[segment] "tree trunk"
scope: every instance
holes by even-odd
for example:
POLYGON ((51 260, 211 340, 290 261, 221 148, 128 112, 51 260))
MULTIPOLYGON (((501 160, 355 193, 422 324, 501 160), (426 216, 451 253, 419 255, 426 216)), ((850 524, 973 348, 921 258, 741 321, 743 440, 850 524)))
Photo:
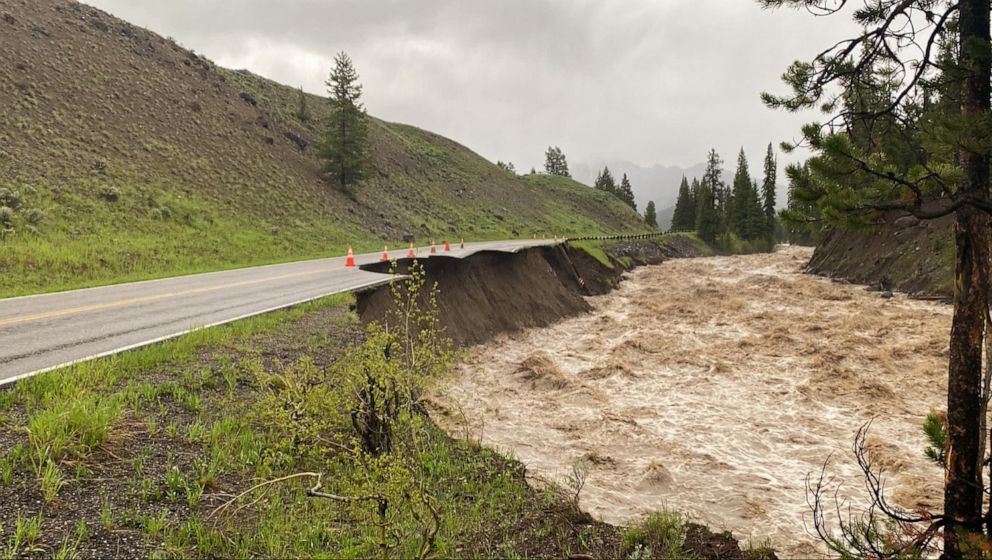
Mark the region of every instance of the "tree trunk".
POLYGON ((951 558, 960 557, 953 531, 980 531, 982 499, 982 481, 978 467, 981 452, 979 448, 982 381, 982 353, 988 280, 988 219, 983 211, 968 206, 958 212, 956 225, 957 255, 954 312, 951 332, 948 383, 948 439, 947 468, 945 480, 945 514, 948 518, 946 555, 951 558))
MULTIPOLYGON (((986 463, 986 454, 989 442, 992 442, 992 434, 988 430, 988 409, 992 392, 992 320, 987 313, 986 320, 984 348, 985 354, 985 367, 983 381, 982 408, 980 421, 981 437, 979 455, 980 462, 979 467, 979 477, 983 476, 982 471, 986 463)), ((985 522, 987 536, 992 538, 992 500, 990 500, 986 512, 985 522)), ((989 470, 989 488, 992 488, 992 466, 989 470)))
MULTIPOLYGON (((961 558, 959 534, 981 532, 981 518, 983 483, 979 475, 979 416, 981 412, 983 331, 988 300, 989 270, 989 215, 973 207, 967 205, 956 212, 955 236, 957 248, 955 278, 954 308, 951 333, 948 378, 948 446, 945 479, 945 558, 961 558)), ((985 199, 988 195, 990 157, 977 139, 970 137, 988 115, 990 98, 989 18, 990 0, 959 0, 961 63, 964 73, 961 96, 961 115, 967 130, 961 144, 960 161, 963 175, 959 189, 961 195, 985 199)))

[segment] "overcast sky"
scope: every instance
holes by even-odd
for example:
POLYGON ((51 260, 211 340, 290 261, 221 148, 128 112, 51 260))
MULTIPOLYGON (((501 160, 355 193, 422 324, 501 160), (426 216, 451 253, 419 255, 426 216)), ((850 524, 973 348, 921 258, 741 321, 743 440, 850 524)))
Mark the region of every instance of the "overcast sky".
POLYGON ((818 18, 792 10, 764 11, 749 0, 88 0, 90 4, 176 40, 228 68, 245 68, 278 81, 321 94, 334 53, 343 50, 351 55, 361 76, 367 108, 377 117, 419 126, 453 138, 490 159, 512 160, 520 171, 542 166, 545 147, 560 144, 570 161, 586 163, 624 159, 646 166, 655 164, 689 166, 701 161, 712 146, 730 163, 743 145, 756 166, 768 142, 793 139, 802 123, 814 117, 790 115, 763 108, 758 96, 762 90, 785 91, 779 77, 792 60, 808 57, 850 30, 845 18, 818 18))

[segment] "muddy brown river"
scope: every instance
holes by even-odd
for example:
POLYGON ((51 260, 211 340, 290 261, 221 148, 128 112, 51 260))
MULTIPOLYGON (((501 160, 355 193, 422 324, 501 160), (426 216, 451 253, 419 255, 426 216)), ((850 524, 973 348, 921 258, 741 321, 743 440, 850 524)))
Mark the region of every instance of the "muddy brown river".
POLYGON ((785 556, 817 554, 819 542, 807 532, 806 476, 833 454, 831 467, 841 497, 860 503, 864 496, 862 479, 851 454, 852 439, 862 423, 875 418, 869 442, 878 461, 887 467, 887 488, 891 501, 905 507, 940 507, 942 472, 923 458, 922 420, 930 410, 944 409, 950 306, 911 300, 901 295, 887 301, 874 292, 802 274, 811 253, 806 248, 785 247, 773 254, 678 260, 633 271, 619 289, 608 295, 589 299, 595 311, 546 328, 527 330, 472 349, 438 399, 440 421, 455 435, 471 437, 518 457, 534 475, 551 480, 564 478, 578 461, 589 466, 588 478, 581 495, 581 506, 607 522, 629 524, 651 511, 666 507, 755 543, 769 543, 785 556))

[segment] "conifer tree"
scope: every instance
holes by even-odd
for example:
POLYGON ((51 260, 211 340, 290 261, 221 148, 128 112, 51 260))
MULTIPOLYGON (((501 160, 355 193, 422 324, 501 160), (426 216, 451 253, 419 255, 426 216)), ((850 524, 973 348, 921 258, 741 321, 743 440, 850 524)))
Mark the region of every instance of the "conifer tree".
POLYGON ((745 212, 747 225, 744 229, 743 237, 748 240, 752 240, 769 239, 768 230, 768 221, 763 208, 762 199, 757 181, 752 180, 747 193, 747 203, 745 212))
POLYGON ((324 162, 323 172, 334 178, 342 190, 355 185, 365 177, 368 157, 368 126, 366 112, 360 100, 362 92, 362 85, 358 83, 358 75, 349 56, 344 52, 339 52, 334 59, 335 65, 327 82, 331 111, 319 155, 324 162))
POLYGON ((746 238, 746 234, 749 227, 749 214, 751 203, 749 192, 752 186, 748 162, 744 151, 742 147, 739 153, 737 167, 734 178, 731 202, 729 206, 728 219, 728 229, 741 238, 746 238))
POLYGON ((692 215, 693 217, 693 224, 695 217, 695 210, 698 203, 701 184, 698 177, 694 177, 691 184, 690 190, 690 194, 693 211, 692 215))
POLYGON ((658 227, 656 208, 654 201, 648 201, 648 202, 645 208, 644 220, 647 225, 656 228, 658 227))
POLYGON ((636 211, 637 210, 635 198, 634 194, 632 190, 632 186, 625 172, 616 193, 619 198, 629 206, 636 211))
POLYGON ((694 191, 698 194, 698 180, 694 180, 694 186, 691 191, 687 179, 683 176, 680 186, 677 200, 670 228, 673 231, 690 231, 695 230, 696 222, 696 195, 692 192, 694 191))
POLYGON ((298 104, 297 117, 300 121, 306 123, 309 119, 309 114, 307 104, 307 98, 302 86, 301 85, 299 89, 298 104))
POLYGON ((512 162, 505 162, 501 161, 497 161, 497 166, 501 169, 511 174, 516 175, 515 167, 512 162))
POLYGON ((721 222, 715 196, 710 181, 703 181, 700 187, 696 218, 695 229, 699 237, 704 241, 711 244, 715 242, 718 234, 721 222))
POLYGON ((771 143, 769 143, 767 152, 764 163, 764 177, 761 189, 763 211, 766 219, 765 232, 766 237, 770 238, 774 238, 775 234, 776 218, 775 214, 776 200, 777 163, 774 151, 771 143))
POLYGON ((556 146, 551 146, 546 152, 546 157, 545 170, 548 175, 566 177, 571 177, 565 155, 561 149, 556 146))
POLYGON ((605 166, 598 176, 594 184, 595 188, 611 194, 617 194, 617 186, 614 178, 607 165, 605 166))
POLYGON ((701 182, 696 223, 698 232, 701 214, 706 216, 703 222, 712 227, 714 241, 716 236, 725 231, 727 214, 731 199, 730 193, 722 178, 722 160, 713 148, 707 158, 707 165, 701 182), (704 201, 704 196, 709 199, 704 201))

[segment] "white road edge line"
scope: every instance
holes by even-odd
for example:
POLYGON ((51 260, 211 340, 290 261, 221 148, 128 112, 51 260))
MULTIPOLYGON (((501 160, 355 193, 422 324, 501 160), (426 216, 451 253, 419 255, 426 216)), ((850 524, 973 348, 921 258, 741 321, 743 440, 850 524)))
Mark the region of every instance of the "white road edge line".
POLYGON ((404 279, 403 275, 391 277, 387 279, 380 279, 358 286, 326 293, 288 303, 249 313, 236 317, 201 326, 193 326, 183 331, 89 356, 47 368, 17 375, 13 377, 0 380, 0 388, 20 380, 56 370, 70 367, 85 362, 126 352, 132 350, 152 345, 185 335, 198 330, 208 329, 264 314, 292 307, 337 294, 354 292, 387 284, 397 279, 404 279))

